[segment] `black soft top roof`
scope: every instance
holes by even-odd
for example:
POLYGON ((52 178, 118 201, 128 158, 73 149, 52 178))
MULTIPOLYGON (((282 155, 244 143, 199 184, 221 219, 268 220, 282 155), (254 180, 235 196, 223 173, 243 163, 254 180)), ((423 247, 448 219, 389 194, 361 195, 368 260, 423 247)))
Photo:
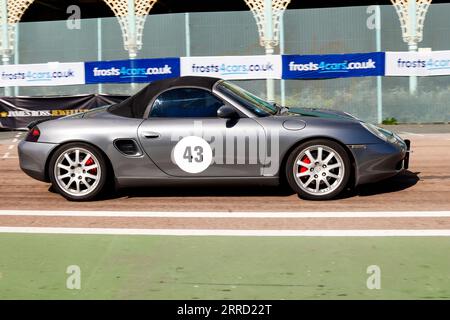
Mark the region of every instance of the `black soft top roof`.
POLYGON ((153 82, 148 85, 134 95, 119 103, 110 107, 108 111, 116 115, 131 118, 143 118, 148 105, 154 97, 158 96, 162 92, 173 87, 182 87, 187 86, 198 87, 207 90, 212 91, 214 84, 220 80, 220 78, 188 76, 183 77, 160 80, 153 82))

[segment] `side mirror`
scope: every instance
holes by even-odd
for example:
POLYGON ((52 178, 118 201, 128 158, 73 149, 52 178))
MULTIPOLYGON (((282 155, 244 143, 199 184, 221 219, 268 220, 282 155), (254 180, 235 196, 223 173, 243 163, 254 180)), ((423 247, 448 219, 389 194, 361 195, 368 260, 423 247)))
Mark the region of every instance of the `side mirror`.
POLYGON ((226 105, 224 105, 217 110, 217 115, 219 118, 230 119, 236 119, 240 117, 238 113, 233 107, 226 105))

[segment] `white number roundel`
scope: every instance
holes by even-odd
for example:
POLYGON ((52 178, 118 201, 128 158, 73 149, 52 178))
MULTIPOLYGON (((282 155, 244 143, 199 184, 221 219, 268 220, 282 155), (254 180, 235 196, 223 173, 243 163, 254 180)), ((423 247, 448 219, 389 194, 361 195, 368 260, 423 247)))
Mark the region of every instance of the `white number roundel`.
POLYGON ((207 169, 210 165, 212 161, 212 150, 208 142, 201 138, 196 136, 188 136, 180 140, 176 145, 173 150, 173 160, 179 168, 188 173, 197 174, 195 173, 200 173, 207 169))

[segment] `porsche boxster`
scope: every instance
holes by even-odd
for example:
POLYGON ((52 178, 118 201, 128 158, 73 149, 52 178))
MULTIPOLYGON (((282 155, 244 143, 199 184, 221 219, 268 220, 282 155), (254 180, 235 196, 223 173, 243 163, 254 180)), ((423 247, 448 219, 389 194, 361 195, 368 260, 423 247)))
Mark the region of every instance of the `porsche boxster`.
POLYGON ((331 199, 340 194, 345 188, 373 182, 393 176, 408 168, 410 144, 396 134, 361 120, 345 112, 324 109, 288 108, 268 102, 229 81, 208 77, 181 77, 152 82, 136 94, 120 103, 95 109, 84 113, 57 119, 32 123, 26 137, 19 145, 20 166, 25 173, 38 180, 51 183, 54 189, 69 200, 92 200, 108 187, 139 187, 183 184, 187 186, 197 184, 222 185, 244 184, 273 185, 285 182, 302 198, 313 200, 331 199))

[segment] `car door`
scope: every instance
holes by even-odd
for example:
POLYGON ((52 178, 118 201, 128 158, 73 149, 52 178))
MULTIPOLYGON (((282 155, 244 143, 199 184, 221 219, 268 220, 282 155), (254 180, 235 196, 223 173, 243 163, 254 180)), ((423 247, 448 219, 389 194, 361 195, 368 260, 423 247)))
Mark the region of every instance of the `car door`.
POLYGON ((266 137, 264 129, 257 121, 242 114, 239 119, 225 119, 217 117, 217 109, 228 104, 210 91, 199 88, 183 87, 168 90, 160 94, 154 101, 150 109, 149 116, 141 125, 138 130, 139 139, 146 153, 157 166, 168 175, 180 177, 238 177, 243 176, 254 177, 261 176, 264 161, 266 137), (201 166, 202 170, 187 170, 180 162, 185 161, 186 165, 201 166), (188 140, 180 141, 187 137, 198 137, 187 144, 182 144, 188 140), (202 140, 207 144, 207 147, 195 144, 202 140), (210 146, 213 157, 208 158, 207 152, 210 146), (178 149, 182 147, 181 153, 177 153, 175 148, 178 144, 178 149))

